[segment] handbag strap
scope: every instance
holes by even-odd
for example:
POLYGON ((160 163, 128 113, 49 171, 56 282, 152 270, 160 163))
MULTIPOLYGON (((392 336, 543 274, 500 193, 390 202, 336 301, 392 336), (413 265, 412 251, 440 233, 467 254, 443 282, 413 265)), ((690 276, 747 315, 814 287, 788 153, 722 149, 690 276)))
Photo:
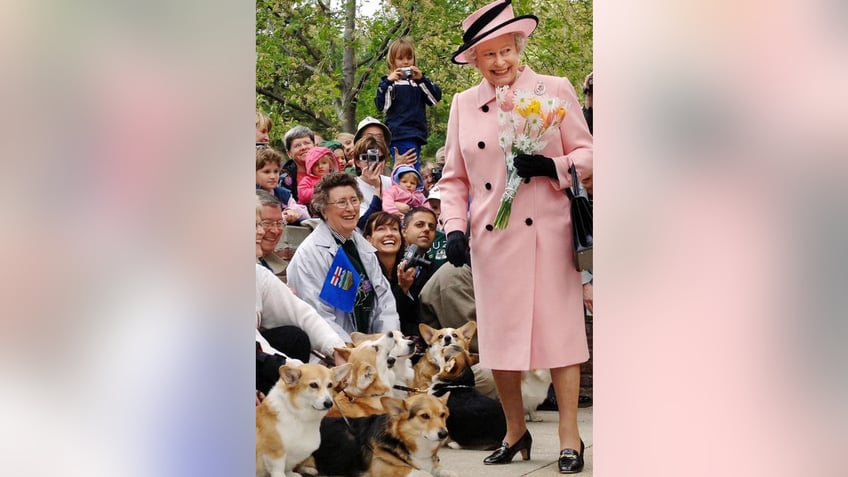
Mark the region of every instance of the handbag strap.
POLYGON ((576 197, 586 197, 588 200, 588 193, 585 188, 580 182, 576 168, 573 162, 569 169, 571 176, 571 186, 565 189, 566 194, 571 201, 576 197))

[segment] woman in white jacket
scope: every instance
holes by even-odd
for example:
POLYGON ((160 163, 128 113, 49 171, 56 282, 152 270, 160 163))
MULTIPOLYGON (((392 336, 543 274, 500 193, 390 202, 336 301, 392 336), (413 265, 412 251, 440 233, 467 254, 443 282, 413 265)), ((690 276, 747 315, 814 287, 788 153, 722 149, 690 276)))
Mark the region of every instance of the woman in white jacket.
POLYGON ((322 219, 319 225, 299 246, 287 269, 288 283, 306 302, 313 306, 343 340, 350 341, 350 334, 354 331, 374 333, 400 329, 400 323, 393 294, 389 284, 382 272, 373 247, 356 228, 363 196, 355 178, 345 173, 329 173, 317 184, 312 201, 312 206, 322 219), (357 273, 359 280, 352 312, 347 312, 319 297, 331 267, 339 250, 343 250, 357 273))

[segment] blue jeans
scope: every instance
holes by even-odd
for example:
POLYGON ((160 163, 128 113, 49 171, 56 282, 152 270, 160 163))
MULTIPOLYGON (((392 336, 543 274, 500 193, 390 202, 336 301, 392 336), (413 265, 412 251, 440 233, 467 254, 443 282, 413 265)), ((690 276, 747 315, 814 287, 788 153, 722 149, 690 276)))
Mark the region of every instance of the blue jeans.
MULTIPOLYGON (((395 148, 397 148, 399 154, 403 154, 410 149, 415 149, 416 157, 415 168, 420 174, 420 164, 421 160, 420 158, 421 146, 415 142, 411 141, 392 141, 389 148, 394 162, 395 158, 395 148)), ((392 163, 396 166, 396 162, 392 163)))

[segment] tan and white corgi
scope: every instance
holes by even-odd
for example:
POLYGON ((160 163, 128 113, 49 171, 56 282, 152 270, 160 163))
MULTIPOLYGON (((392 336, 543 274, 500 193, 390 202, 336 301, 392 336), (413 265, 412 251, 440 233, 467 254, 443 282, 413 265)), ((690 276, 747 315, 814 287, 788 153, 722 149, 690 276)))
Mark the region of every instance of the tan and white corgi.
POLYGON ((476 322, 469 322, 459 328, 449 328, 435 329, 423 323, 418 326, 422 339, 428 344, 425 354, 414 366, 415 376, 413 382, 413 388, 425 388, 429 387, 434 376, 440 372, 440 360, 443 349, 453 344, 458 345, 468 351, 471 340, 476 332, 476 322))
POLYGON ((407 397, 407 392, 393 386, 410 387, 414 378, 414 372, 411 359, 415 351, 415 341, 404 338, 400 331, 390 331, 385 333, 367 335, 362 333, 357 332, 351 333, 351 338, 354 345, 359 345, 365 343, 373 343, 387 336, 393 340, 394 344, 389 353, 389 358, 394 358, 393 363, 390 359, 389 375, 393 388, 390 395, 400 399, 407 397))
POLYGON ((360 417, 384 413, 380 398, 390 392, 392 386, 388 364, 390 358, 389 353, 393 344, 393 338, 383 337, 373 343, 365 342, 353 348, 336 348, 337 352, 351 365, 350 370, 340 384, 333 398, 336 405, 329 413, 327 417, 360 417))
POLYGON ((285 365, 279 368, 280 378, 256 410, 256 475, 260 477, 269 475, 273 477, 294 476, 293 468, 308 457, 319 447, 321 438, 319 429, 321 420, 333 405, 332 392, 336 382, 350 369, 350 365, 346 364, 332 369, 316 364, 306 364, 296 367, 285 365))
POLYGON ((344 420, 337 418, 325 418, 321 424, 322 443, 314 455, 320 475, 334 475, 362 477, 456 477, 456 473, 440 468, 438 453, 448 436, 447 423, 449 412, 447 405, 449 394, 439 398, 425 394, 416 394, 404 400, 386 396, 381 399, 386 414, 344 420))

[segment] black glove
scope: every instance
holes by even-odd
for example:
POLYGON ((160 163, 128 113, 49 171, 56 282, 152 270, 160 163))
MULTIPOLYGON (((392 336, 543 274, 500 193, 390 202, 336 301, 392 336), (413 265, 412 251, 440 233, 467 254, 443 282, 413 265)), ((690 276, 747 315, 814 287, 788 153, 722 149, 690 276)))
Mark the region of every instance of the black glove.
POLYGON ((528 178, 537 176, 544 177, 557 178, 557 174, 555 165, 552 159, 541 155, 518 154, 514 159, 514 166, 518 175, 524 178, 528 178))
POLYGON ((460 231, 453 231, 447 234, 446 255, 449 262, 456 267, 460 267, 464 264, 470 264, 470 257, 468 245, 468 242, 464 233, 460 231))

